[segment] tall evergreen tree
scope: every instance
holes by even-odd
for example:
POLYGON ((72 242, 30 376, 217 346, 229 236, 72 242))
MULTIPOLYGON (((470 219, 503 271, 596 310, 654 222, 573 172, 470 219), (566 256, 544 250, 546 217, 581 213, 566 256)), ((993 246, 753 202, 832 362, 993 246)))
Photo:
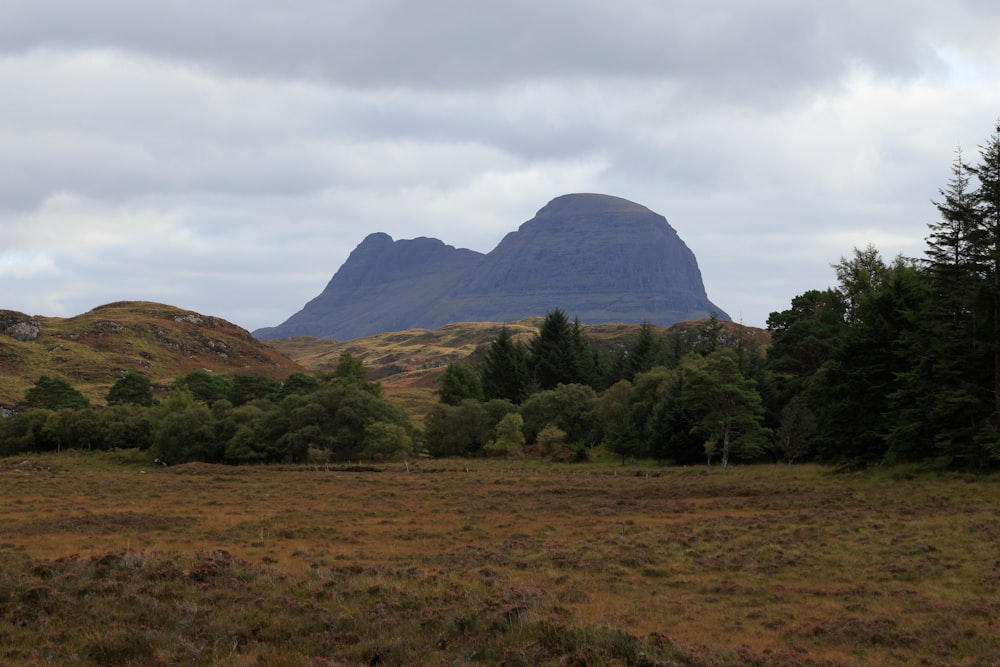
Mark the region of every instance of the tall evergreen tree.
POLYGON ((538 331, 530 343, 530 363, 535 381, 542 390, 554 389, 558 384, 568 384, 583 383, 580 354, 581 350, 580 331, 575 332, 564 311, 557 308, 547 314, 538 331))
POLYGON ((656 366, 663 364, 666 360, 666 348, 664 338, 656 333, 649 321, 645 321, 640 324, 636 339, 631 346, 627 349, 623 364, 624 368, 623 378, 632 382, 637 374, 645 372, 656 366))
POLYGON ((505 399, 518 405, 529 396, 531 382, 527 349, 523 344, 513 339, 506 324, 486 350, 479 367, 483 395, 486 400, 505 399))
POLYGON ((923 275, 924 294, 912 330, 901 343, 909 365, 899 376, 899 387, 891 396, 887 444, 889 461, 917 460, 938 456, 953 462, 966 459, 975 448, 978 418, 989 401, 984 389, 989 386, 990 371, 988 358, 983 357, 984 346, 977 338, 977 321, 986 319, 977 309, 977 296, 984 284, 984 256, 976 247, 981 235, 977 228, 977 217, 971 182, 972 171, 959 150, 952 165, 952 176, 936 204, 940 220, 929 225, 923 275))
MULTIPOLYGON (((980 146, 981 163, 969 169, 978 178, 979 184, 974 194, 976 216, 982 241, 982 250, 987 262, 988 278, 988 315, 990 320, 988 347, 991 354, 993 414, 1000 418, 1000 121, 985 145, 980 146)), ((1000 430, 1000 424, 994 423, 992 427, 994 431, 1000 430)))

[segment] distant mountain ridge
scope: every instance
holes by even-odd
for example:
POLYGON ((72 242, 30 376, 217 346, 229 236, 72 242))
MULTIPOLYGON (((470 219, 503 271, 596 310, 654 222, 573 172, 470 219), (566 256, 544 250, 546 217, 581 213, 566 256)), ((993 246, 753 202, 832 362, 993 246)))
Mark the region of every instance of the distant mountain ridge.
POLYGON ((730 317, 707 298, 696 258, 663 216, 626 199, 598 194, 572 194, 555 198, 486 254, 447 245, 439 240, 425 237, 395 241, 385 233, 372 233, 356 248, 320 294, 282 324, 253 332, 260 340, 306 336, 348 340, 378 333, 418 328, 433 329, 452 322, 515 321, 542 315, 558 307, 587 324, 614 322, 668 324, 707 317, 713 312, 722 320, 730 317))

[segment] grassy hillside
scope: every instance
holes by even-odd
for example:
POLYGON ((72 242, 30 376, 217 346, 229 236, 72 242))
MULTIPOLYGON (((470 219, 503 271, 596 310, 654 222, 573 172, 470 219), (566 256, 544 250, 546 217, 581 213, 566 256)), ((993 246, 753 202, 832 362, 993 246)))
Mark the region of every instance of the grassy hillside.
MULTIPOLYGON (((399 332, 384 333, 348 341, 309 337, 269 340, 268 344, 313 372, 333 371, 342 352, 346 351, 363 361, 372 379, 381 381, 387 397, 399 403, 418 424, 437 400, 434 395, 445 367, 452 362, 473 362, 475 353, 491 343, 504 325, 496 322, 467 322, 447 325, 435 330, 416 329, 399 332)), ((585 334, 592 345, 605 348, 626 347, 632 344, 638 333, 639 325, 614 323, 585 326, 585 334)), ((739 339, 750 348, 755 349, 770 343, 767 331, 728 322, 721 322, 723 339, 730 343, 739 339)), ((505 325, 515 338, 527 342, 537 331, 543 318, 531 318, 505 325)), ((678 323, 670 327, 653 326, 660 335, 676 334, 696 337, 705 320, 678 323)))
POLYGON ((72 318, 31 317, 12 311, 0 311, 0 406, 11 408, 42 374, 66 378, 95 404, 103 404, 105 396, 114 382, 128 371, 140 372, 150 377, 155 386, 166 387, 177 377, 193 370, 205 369, 224 374, 251 373, 283 379, 292 372, 305 370, 275 348, 260 343, 245 330, 224 320, 161 304, 146 302, 119 302, 102 306, 72 318))

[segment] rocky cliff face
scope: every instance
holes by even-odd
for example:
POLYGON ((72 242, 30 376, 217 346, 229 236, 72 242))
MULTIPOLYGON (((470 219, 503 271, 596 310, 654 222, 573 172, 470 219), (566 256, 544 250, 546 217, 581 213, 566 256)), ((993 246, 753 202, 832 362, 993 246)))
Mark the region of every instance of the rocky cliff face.
POLYGON ((486 255, 445 245, 436 239, 393 240, 386 234, 371 234, 353 252, 322 293, 282 325, 253 332, 262 339, 307 335, 345 340, 386 331, 436 327, 456 321, 513 321, 546 313, 557 307, 589 324, 611 322, 668 324, 707 316, 714 310, 722 320, 729 317, 707 299, 696 259, 665 218, 636 203, 607 195, 573 194, 554 199, 486 255))

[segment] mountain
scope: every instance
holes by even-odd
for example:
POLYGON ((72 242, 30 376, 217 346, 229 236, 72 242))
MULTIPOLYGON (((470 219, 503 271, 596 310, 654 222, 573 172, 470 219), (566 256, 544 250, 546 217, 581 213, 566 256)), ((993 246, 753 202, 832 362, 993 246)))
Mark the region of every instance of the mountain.
POLYGON ((557 307, 587 324, 648 321, 660 325, 707 317, 713 310, 721 320, 729 317, 708 300, 695 257, 663 216, 629 200, 598 194, 573 194, 555 198, 487 254, 455 248, 433 238, 394 241, 387 233, 370 234, 351 254, 320 295, 284 323, 253 332, 260 339, 312 336, 347 340, 382 332, 419 328, 432 329, 451 322, 474 321, 505 322, 543 315, 557 307))
POLYGON ((178 377, 193 370, 204 369, 223 374, 252 373, 284 380, 291 372, 306 370, 277 350, 257 340, 247 331, 224 320, 161 304, 146 302, 119 302, 102 306, 72 318, 52 318, 0 309, 0 408, 12 408, 41 375, 59 376, 66 379, 96 404, 102 404, 109 389, 127 371, 139 372, 150 378, 155 387, 165 387, 178 377))

